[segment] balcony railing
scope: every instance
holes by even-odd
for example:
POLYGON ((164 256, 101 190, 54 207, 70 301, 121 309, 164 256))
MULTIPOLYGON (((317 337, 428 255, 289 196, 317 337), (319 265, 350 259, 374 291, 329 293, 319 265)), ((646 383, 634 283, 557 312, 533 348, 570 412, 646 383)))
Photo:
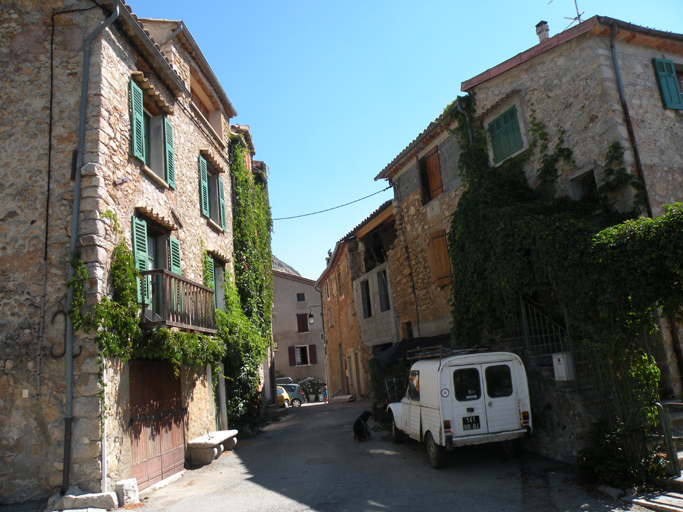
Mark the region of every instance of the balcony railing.
POLYGON ((143 293, 151 293, 151 307, 143 299, 142 325, 147 328, 153 328, 159 326, 174 327, 212 334, 216 333, 214 297, 214 290, 164 269, 147 270, 139 273, 148 280, 148 286, 142 286, 143 293))

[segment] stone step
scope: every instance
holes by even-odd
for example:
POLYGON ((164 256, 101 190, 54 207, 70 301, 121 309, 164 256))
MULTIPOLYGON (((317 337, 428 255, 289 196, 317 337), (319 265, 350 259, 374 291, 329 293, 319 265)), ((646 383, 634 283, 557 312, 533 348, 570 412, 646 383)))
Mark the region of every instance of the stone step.
POLYGON ((633 503, 645 508, 646 508, 660 512, 683 512, 683 495, 675 492, 657 492, 633 499, 633 503))

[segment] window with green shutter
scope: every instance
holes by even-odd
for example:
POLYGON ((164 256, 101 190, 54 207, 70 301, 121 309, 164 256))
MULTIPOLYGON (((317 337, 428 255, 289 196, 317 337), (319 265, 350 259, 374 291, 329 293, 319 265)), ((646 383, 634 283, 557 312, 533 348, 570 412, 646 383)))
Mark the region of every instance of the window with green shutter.
POLYGON ((169 236, 169 251, 170 271, 178 275, 182 275, 181 260, 180 241, 172 236, 169 236))
POLYGON ((202 215, 210 218, 209 193, 208 166, 206 160, 201 155, 198 157, 199 171, 199 183, 200 205, 202 215))
MULTIPOLYGON (((147 234, 147 223, 143 220, 136 217, 132 217, 132 243, 134 259, 134 263, 138 271, 142 272, 148 270, 148 257, 147 234)), ((143 281, 145 283, 144 294, 144 302, 151 307, 151 283, 149 278, 144 278, 138 281, 137 286, 137 296, 138 302, 142 303, 143 299, 143 290, 141 284, 143 281)))
POLYGON ((200 155, 199 160, 200 205, 202 215, 211 219, 216 226, 220 226, 222 230, 226 230, 226 213, 225 208, 224 185, 217 171, 209 161, 200 155))
POLYGON ((488 124, 488 129, 492 146, 494 159, 494 163, 497 163, 512 155, 523 148, 523 143, 517 113, 517 108, 514 106, 488 124))
POLYGON ((670 109, 675 109, 679 110, 683 109, 683 98, 681 94, 681 89, 679 83, 679 77, 675 69, 673 60, 653 58, 653 64, 655 71, 662 101, 664 107, 670 109))
POLYGON ((154 177, 166 182, 171 189, 176 189, 176 179, 174 149, 174 136, 172 123, 157 107, 136 83, 132 78, 130 82, 131 137, 131 153, 144 163, 143 171, 147 173, 153 173, 154 177))

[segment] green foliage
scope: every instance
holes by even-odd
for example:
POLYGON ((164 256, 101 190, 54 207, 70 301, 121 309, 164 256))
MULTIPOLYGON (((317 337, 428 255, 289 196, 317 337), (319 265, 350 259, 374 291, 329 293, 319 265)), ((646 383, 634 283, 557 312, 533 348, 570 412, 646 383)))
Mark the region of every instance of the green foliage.
MULTIPOLYGON (((624 168, 622 145, 614 142, 607 151, 604 168, 606 180, 595 193, 578 201, 556 196, 555 185, 559 165, 573 168, 572 151, 564 146, 564 133, 559 127, 554 139, 532 110, 530 124, 533 137, 526 152, 493 168, 489 165, 486 133, 476 117, 474 97, 461 98, 461 108, 448 110, 459 122, 453 132, 458 136, 462 150, 458 167, 466 187, 452 218, 448 241, 453 276, 452 295, 452 320, 454 343, 460 347, 477 345, 487 332, 516 323, 520 295, 531 296, 553 309, 566 312, 571 321, 573 335, 578 339, 589 339, 613 382, 613 393, 625 395, 623 403, 635 404, 621 421, 627 426, 596 433, 595 444, 604 440, 615 453, 622 449, 621 429, 639 429, 656 421, 651 402, 656 398, 659 372, 654 361, 642 351, 642 337, 657 330, 653 310, 659 306, 665 315, 679 316, 683 302, 682 272, 683 234, 683 204, 667 206, 666 213, 657 219, 637 218, 642 200, 642 184, 624 168), (635 194, 635 207, 629 212, 618 212, 613 206, 620 195, 628 195, 629 186, 635 194), (535 150, 538 154, 535 188, 528 187, 524 167, 535 150)), ((616 461, 631 481, 642 480, 645 473, 655 470, 658 463, 651 455, 641 455, 639 462, 621 457, 608 457, 606 453, 591 458, 589 447, 585 462, 603 476, 615 470, 608 461, 616 461)))
POLYGON ((235 256, 235 279, 243 310, 264 337, 271 338, 272 305, 273 297, 271 240, 272 222, 265 183, 256 180, 247 168, 245 160, 246 149, 241 138, 236 138, 231 145, 231 168, 235 178, 235 195, 236 201, 233 212, 233 233, 235 256))
MULTIPOLYGON (((194 367, 210 364, 217 365, 226 353, 223 343, 216 338, 199 334, 178 332, 167 329, 161 329, 147 334, 142 331, 139 324, 139 305, 137 301, 137 279, 141 278, 135 266, 132 252, 127 246, 125 240, 121 240, 112 251, 110 275, 112 287, 112 299, 102 296, 87 313, 81 312, 85 302, 84 286, 88 276, 85 265, 78 254, 73 255, 74 274, 68 285, 75 290, 70 315, 75 329, 80 329, 87 333, 95 333, 94 339, 103 358, 116 357, 125 362, 133 357, 140 358, 168 360, 173 364, 177 376, 182 364, 194 367)), ((113 213, 108 212, 102 216, 111 219, 115 235, 121 234, 116 218, 113 213)))
POLYGON ((622 421, 612 424, 604 420, 595 424, 588 437, 588 441, 579 454, 579 462, 578 466, 581 477, 587 482, 594 483, 599 482, 618 488, 624 488, 646 484, 653 484, 657 478, 665 477, 666 461, 660 454, 653 450, 643 450, 644 443, 637 437, 642 436, 642 432, 630 432, 622 421), (628 455, 634 451, 641 452, 635 461, 628 455))

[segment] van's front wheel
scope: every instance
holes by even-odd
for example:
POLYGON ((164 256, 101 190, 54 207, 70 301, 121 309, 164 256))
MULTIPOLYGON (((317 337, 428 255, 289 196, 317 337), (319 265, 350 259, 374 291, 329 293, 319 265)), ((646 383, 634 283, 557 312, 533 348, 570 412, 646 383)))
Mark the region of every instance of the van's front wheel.
POLYGON ((430 431, 425 435, 425 441, 427 454, 430 465, 433 469, 438 469, 443 467, 446 461, 446 452, 444 448, 436 443, 430 431))
POLYGON ((406 441, 406 434, 397 427, 395 418, 391 413, 392 433, 392 438, 394 443, 400 443, 406 441))

